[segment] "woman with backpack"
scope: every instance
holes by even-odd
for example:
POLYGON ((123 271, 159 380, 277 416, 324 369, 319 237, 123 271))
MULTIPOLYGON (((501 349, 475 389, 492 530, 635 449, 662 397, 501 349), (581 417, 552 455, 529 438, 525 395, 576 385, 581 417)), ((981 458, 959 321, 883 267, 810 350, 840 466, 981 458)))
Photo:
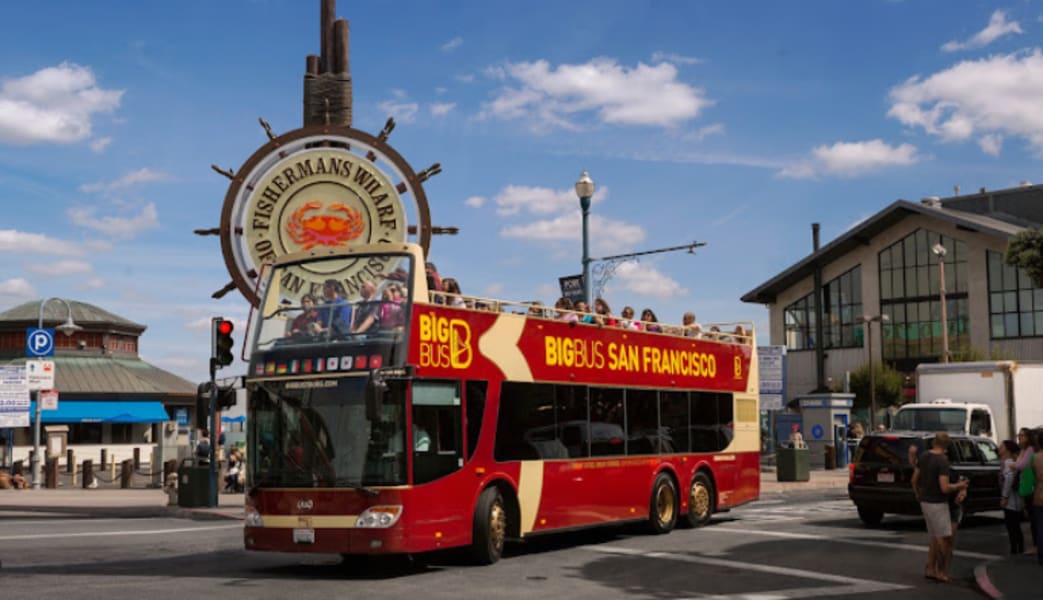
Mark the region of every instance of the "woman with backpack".
MULTIPOLYGON (((1017 435, 1017 443, 1020 449, 1016 461, 1007 468, 1013 473, 1015 480, 1019 483, 1014 485, 1015 490, 1019 489, 1020 480, 1023 476, 1025 471, 1032 463, 1038 447, 1036 437, 1033 431, 1027 428, 1021 428, 1017 435)), ((1023 554, 1036 554, 1038 550, 1038 532, 1031 502, 1024 502, 1030 526, 1031 535, 1033 546, 1025 550, 1023 554)))
POLYGON ((1019 446, 1011 440, 1004 440, 999 447, 999 452, 1003 466, 1000 474, 1001 506, 1010 544, 1010 551, 1013 556, 1024 552, 1024 538, 1021 527, 1021 518, 1025 508, 1025 504, 1015 484, 1015 474, 1012 467, 1019 452, 1019 446))

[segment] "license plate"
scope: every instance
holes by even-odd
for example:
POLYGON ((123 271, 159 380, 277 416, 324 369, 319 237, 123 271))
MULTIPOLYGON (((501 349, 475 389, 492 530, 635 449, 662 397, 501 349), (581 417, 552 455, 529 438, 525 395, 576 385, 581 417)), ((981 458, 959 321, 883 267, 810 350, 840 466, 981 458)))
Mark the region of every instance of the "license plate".
POLYGON ((306 528, 295 528, 293 531, 293 539, 294 543, 303 544, 313 544, 315 541, 315 534, 314 529, 306 528))
POLYGON ((879 472, 877 475, 877 481, 883 483, 892 483, 895 481, 895 477, 893 473, 885 472, 879 472))

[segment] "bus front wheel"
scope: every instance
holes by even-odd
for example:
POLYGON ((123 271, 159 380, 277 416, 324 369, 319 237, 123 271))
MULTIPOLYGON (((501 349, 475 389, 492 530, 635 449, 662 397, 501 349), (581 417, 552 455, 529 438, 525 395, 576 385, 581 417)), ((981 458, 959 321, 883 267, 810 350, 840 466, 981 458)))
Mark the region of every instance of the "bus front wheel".
POLYGON ((507 516, 502 495, 496 487, 491 487, 484 490, 479 497, 474 515, 473 532, 473 538, 471 550, 472 556, 478 564, 487 565, 497 562, 502 557, 507 531, 507 516))
POLYGON ((678 497, 677 488, 672 478, 666 473, 660 473, 655 480, 650 501, 649 524, 653 533, 660 534, 668 533, 675 527, 678 517, 678 497))
POLYGON ((684 520, 686 527, 699 527, 708 523, 713 513, 714 499, 714 488, 708 477, 704 473, 700 472, 694 475, 689 492, 688 505, 688 510, 684 520))

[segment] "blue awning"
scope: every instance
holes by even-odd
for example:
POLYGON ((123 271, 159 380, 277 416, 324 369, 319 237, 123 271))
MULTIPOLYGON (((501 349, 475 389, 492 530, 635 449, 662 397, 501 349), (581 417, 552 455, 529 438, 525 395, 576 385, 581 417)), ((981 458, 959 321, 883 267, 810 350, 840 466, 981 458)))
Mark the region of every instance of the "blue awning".
MULTIPOLYGON (((58 410, 43 410, 41 414, 41 423, 46 424, 95 423, 155 423, 171 420, 161 401, 100 401, 78 400, 59 400, 58 410)), ((35 401, 31 401, 30 421, 35 413, 35 401)))
POLYGON ((247 420, 245 416, 239 415, 241 416, 232 417, 222 416, 221 421, 224 423, 243 423, 247 420))

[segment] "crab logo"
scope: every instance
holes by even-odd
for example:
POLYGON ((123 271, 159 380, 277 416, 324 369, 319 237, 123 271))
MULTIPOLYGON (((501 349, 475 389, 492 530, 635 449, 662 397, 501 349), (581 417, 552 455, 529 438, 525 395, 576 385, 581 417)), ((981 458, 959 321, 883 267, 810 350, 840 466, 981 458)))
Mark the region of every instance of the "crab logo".
POLYGON ((349 242, 358 238, 364 231, 365 223, 360 212, 340 202, 331 203, 326 209, 333 214, 312 214, 324 207, 321 201, 309 201, 293 212, 286 224, 286 232, 290 239, 300 246, 302 250, 311 250, 315 245, 330 246, 347 246, 349 242))

